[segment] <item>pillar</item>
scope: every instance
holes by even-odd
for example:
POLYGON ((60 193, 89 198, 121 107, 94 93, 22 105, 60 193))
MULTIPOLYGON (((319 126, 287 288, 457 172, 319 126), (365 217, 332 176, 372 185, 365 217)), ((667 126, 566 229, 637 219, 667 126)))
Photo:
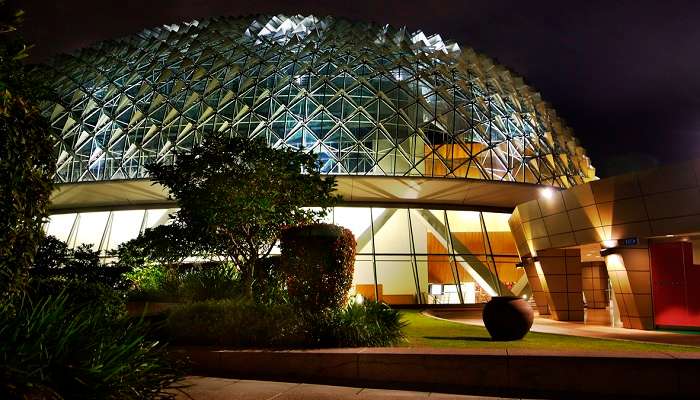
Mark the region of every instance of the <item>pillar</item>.
POLYGON ((605 263, 597 261, 598 262, 586 262, 582 263, 581 276, 582 274, 582 287, 586 300, 586 304, 589 309, 603 309, 607 307, 609 303, 608 288, 608 275, 605 263))
POLYGON ((654 328, 653 311, 651 289, 650 257, 648 248, 644 247, 637 248, 618 248, 609 250, 610 253, 605 256, 605 262, 622 323, 625 328, 642 329, 649 330, 654 328))
POLYGON ((536 271, 547 299, 549 309, 553 319, 563 321, 584 321, 584 315, 582 293, 582 287, 580 251, 576 249, 549 249, 538 251, 535 263, 536 271))
POLYGON ((540 316, 541 315, 546 315, 550 314, 546 295, 542 287, 539 276, 536 269, 534 261, 530 259, 524 262, 524 267, 527 278, 532 291, 533 298, 536 304, 536 308, 540 316))

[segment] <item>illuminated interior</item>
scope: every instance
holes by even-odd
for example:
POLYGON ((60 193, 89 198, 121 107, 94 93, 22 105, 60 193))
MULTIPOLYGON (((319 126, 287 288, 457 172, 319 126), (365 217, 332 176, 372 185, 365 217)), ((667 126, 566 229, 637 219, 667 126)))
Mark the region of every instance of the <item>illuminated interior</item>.
MULTIPOLYGON (((352 293, 371 299, 377 298, 390 304, 467 304, 487 301, 500 290, 506 294, 523 276, 523 271, 515 268, 518 256, 508 225, 509 214, 467 211, 364 207, 334 207, 326 218, 326 222, 336 223, 351 230, 355 236, 358 244, 352 293)), ((125 210, 60 214, 52 215, 46 227, 47 233, 66 241, 72 247, 89 243, 105 257, 120 244, 135 237, 144 229, 168 222, 168 216, 175 209, 149 209, 145 210, 125 210)))

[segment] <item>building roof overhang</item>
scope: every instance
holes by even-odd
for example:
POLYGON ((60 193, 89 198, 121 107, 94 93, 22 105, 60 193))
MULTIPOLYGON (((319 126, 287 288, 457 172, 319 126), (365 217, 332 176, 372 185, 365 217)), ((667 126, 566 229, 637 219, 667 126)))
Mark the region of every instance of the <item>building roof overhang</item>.
MULTIPOLYGON (((546 186, 533 184, 471 179, 375 176, 336 176, 336 193, 342 196, 342 204, 359 205, 391 205, 399 207, 415 207, 461 209, 476 209, 491 211, 511 212, 516 205, 536 198, 539 190, 546 186)), ((138 179, 58 184, 51 197, 50 212, 54 214, 61 213, 103 210, 176 207, 176 202, 170 198, 166 188, 147 179, 138 179)))

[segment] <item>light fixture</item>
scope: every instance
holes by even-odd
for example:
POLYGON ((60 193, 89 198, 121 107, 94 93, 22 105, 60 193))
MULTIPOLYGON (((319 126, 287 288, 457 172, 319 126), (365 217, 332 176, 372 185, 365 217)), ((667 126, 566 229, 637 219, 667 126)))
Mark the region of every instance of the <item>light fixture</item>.
POLYGON ((552 188, 546 187, 548 188, 543 188, 540 190, 540 194, 543 198, 547 199, 551 199, 552 198, 554 194, 554 190, 552 188))
POLYGON ((613 248, 617 246, 618 242, 617 240, 604 240, 602 243, 604 248, 609 249, 609 248, 613 248))
POLYGON ((613 254, 617 253, 619 249, 617 248, 605 248, 607 249, 603 249, 599 252, 602 257, 606 257, 613 254))
POLYGON ((664 236, 668 238, 674 237, 674 235, 672 234, 668 234, 664 236))

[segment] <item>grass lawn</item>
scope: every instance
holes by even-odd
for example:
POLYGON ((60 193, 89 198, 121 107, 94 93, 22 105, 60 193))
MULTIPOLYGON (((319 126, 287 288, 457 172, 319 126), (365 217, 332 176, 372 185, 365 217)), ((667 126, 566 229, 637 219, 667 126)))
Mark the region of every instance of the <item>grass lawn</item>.
POLYGON ((523 349, 579 350, 604 351, 665 351, 675 352, 700 351, 700 347, 648 343, 618 340, 597 339, 562 335, 530 332, 521 341, 505 342, 492 342, 488 333, 484 327, 466 325, 454 322, 440 320, 422 315, 419 311, 411 310, 402 310, 403 319, 409 324, 403 329, 408 341, 403 346, 410 347, 467 348, 504 349, 502 348, 523 349))

